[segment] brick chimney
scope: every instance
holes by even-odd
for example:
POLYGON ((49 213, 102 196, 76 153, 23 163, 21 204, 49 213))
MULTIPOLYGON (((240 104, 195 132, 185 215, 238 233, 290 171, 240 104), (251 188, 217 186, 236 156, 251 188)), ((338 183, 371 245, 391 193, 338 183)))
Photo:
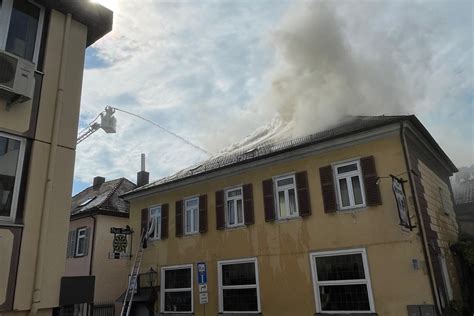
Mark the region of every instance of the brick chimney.
POLYGON ((149 172, 146 172, 145 169, 145 154, 142 153, 141 156, 141 171, 137 173, 137 187, 140 187, 149 183, 149 172))
POLYGON ((98 190, 105 181, 105 178, 100 176, 96 176, 95 178, 94 176, 93 183, 93 189, 97 190, 97 188, 98 190))

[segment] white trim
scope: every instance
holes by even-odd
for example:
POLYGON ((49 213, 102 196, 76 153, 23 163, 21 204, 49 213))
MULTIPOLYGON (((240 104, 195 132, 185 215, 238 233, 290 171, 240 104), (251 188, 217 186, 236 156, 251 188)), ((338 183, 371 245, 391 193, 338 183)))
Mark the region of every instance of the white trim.
POLYGON ((231 314, 242 313, 251 314, 255 313, 256 314, 261 312, 260 290, 259 281, 259 276, 258 261, 256 256, 252 258, 247 258, 226 260, 222 260, 217 262, 218 274, 218 303, 219 313, 227 313, 231 314), (229 289, 256 288, 257 296, 257 311, 244 311, 246 312, 238 311, 223 311, 223 292, 224 288, 229 289), (222 285, 222 265, 244 264, 242 263, 254 263, 255 271, 255 277, 256 283, 255 285, 249 284, 250 285, 227 286, 222 285))
POLYGON ((13 189, 12 202, 10 210, 10 216, 0 216, 0 222, 4 221, 9 222, 14 222, 16 217, 18 204, 20 187, 21 183, 21 178, 23 169, 24 159, 25 154, 26 140, 23 138, 0 132, 0 136, 6 138, 15 140, 20 142, 20 149, 18 155, 17 166, 16 170, 14 187, 13 189))
POLYGON ((240 227, 245 225, 245 220, 244 201, 243 190, 243 186, 236 186, 238 187, 234 187, 228 188, 224 190, 225 198, 225 207, 224 205, 225 213, 225 227, 228 228, 233 228, 240 227), (235 209, 235 223, 232 225, 229 224, 228 211, 228 201, 231 201, 230 200, 234 201, 235 209), (236 206, 239 199, 242 201, 242 223, 237 223, 237 219, 238 217, 237 212, 237 208, 236 206), (231 197, 229 200, 228 193, 228 192, 238 190, 240 189, 241 193, 240 196, 236 197, 231 197))
POLYGON ((181 314, 185 314, 194 313, 194 304, 193 281, 194 276, 193 271, 193 264, 186 264, 182 265, 167 266, 161 267, 160 286, 160 309, 161 313, 181 314), (165 292, 183 292, 186 291, 191 291, 191 311, 165 311, 165 306, 164 302, 165 296, 165 292), (171 289, 167 290, 165 288, 165 270, 175 270, 186 269, 190 268, 190 288, 171 289))
MULTIPOLYGON (((2 6, 0 16, 1 20, 0 25, 0 50, 5 50, 7 42, 9 31, 12 10, 13 8, 13 0, 2 0, 2 6)), ((36 65, 38 64, 39 55, 44 22, 45 11, 45 7, 32 0, 25 0, 40 9, 38 20, 37 30, 35 40, 35 45, 33 53, 33 57, 31 61, 36 65)), ((19 56, 18 57, 26 60, 30 60, 19 56)))
POLYGON ((439 259, 442 273, 443 281, 446 293, 448 300, 451 301, 453 300, 453 292, 450 280, 449 273, 447 267, 446 257, 443 250, 441 250, 441 254, 439 255, 439 259))
POLYGON ((76 242, 74 256, 77 257, 82 257, 85 255, 86 243, 87 241, 88 243, 87 236, 87 227, 81 227, 83 228, 78 228, 75 233, 76 233, 76 242), (80 239, 84 239, 84 247, 83 252, 79 252, 80 239), (83 231, 84 235, 80 235, 83 231))
POLYGON ((364 181, 362 172, 360 164, 360 158, 356 158, 354 159, 350 159, 334 163, 331 164, 333 170, 333 174, 336 187, 338 211, 342 211, 366 207, 366 202, 364 181), (352 182, 348 180, 354 176, 358 176, 361 190, 362 204, 355 204, 352 182), (345 179, 346 181, 349 199, 349 206, 342 206, 342 199, 341 192, 339 180, 345 179), (338 168, 346 166, 356 164, 357 170, 349 172, 339 175, 337 171, 337 167, 338 168))
POLYGON ((199 232, 199 215, 200 205, 199 196, 194 196, 187 198, 183 199, 183 213, 184 219, 183 221, 184 225, 183 230, 184 228, 184 235, 191 235, 198 234, 199 232), (187 210, 186 201, 197 200, 197 205, 196 212, 193 211, 191 214, 192 220, 192 225, 190 226, 191 230, 187 232, 187 210), (196 230, 194 230, 195 226, 196 223, 196 230))
MULTIPOLYGON (((295 172, 290 174, 286 174, 273 177, 274 198, 276 207, 275 206, 276 212, 276 219, 281 220, 290 219, 299 217, 299 210, 297 190, 295 172), (284 217, 280 217, 280 205, 278 196, 279 190, 284 192, 285 200, 285 205, 289 200, 289 190, 293 189, 295 194, 295 213, 292 215, 288 215, 284 217), (292 178, 293 183, 288 185, 278 186, 278 181, 282 180, 292 178)), ((287 207, 289 213, 289 204, 288 202, 287 207)))
POLYGON ((232 165, 207 173, 200 174, 193 177, 185 178, 179 181, 166 183, 154 186, 146 190, 128 193, 124 195, 125 200, 130 201, 159 193, 171 191, 176 189, 190 186, 199 182, 225 178, 232 175, 241 174, 246 171, 253 170, 265 166, 271 166, 286 162, 298 160, 327 152, 344 148, 351 147, 395 135, 399 135, 400 127, 400 123, 399 122, 345 136, 323 141, 319 143, 292 150, 285 152, 279 153, 274 156, 262 158, 236 165, 232 165))
POLYGON ((148 219, 147 226, 149 227, 151 220, 152 220, 151 211, 153 209, 160 208, 159 223, 155 222, 157 221, 155 219, 154 225, 157 225, 154 227, 153 234, 153 238, 151 235, 149 239, 150 241, 154 241, 161 240, 161 231, 162 211, 162 204, 155 204, 157 205, 150 206, 148 209, 148 219), (156 229, 158 226, 159 234, 156 238, 156 229))
POLYGON ((375 308, 371 283, 366 250, 365 248, 358 248, 356 249, 348 249, 329 251, 313 252, 309 254, 311 268, 314 293, 314 297, 317 313, 339 314, 352 313, 360 313, 375 312, 375 308), (321 308, 321 303, 320 299, 319 286, 324 285, 337 285, 340 284, 365 284, 367 287, 368 298, 370 310, 364 311, 323 311, 321 308), (316 265, 316 257, 328 257, 340 255, 349 255, 351 254, 361 254, 364 268, 365 279, 355 280, 322 281, 318 281, 316 265))

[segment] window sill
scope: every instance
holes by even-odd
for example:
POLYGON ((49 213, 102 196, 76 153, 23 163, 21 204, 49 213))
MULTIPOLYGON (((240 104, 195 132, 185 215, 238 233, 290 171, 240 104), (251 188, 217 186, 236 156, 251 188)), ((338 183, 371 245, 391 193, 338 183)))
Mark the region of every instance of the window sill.
POLYGON ((348 214, 355 213, 363 211, 365 211, 368 207, 365 205, 361 206, 353 207, 351 208, 339 209, 334 213, 339 214, 348 214))
POLYGON ((244 224, 236 226, 226 226, 225 229, 227 231, 238 230, 245 229, 247 226, 244 224))
POLYGON ((288 222, 299 219, 302 219, 302 216, 298 215, 299 216, 295 216, 284 218, 276 218, 275 221, 281 223, 288 222))
POLYGON ((218 315, 238 316, 249 316, 260 315, 264 315, 260 312, 244 312, 240 313, 236 312, 219 312, 218 315))
POLYGON ((24 227, 24 224, 16 224, 12 221, 4 220, 0 220, 0 227, 24 227))
POLYGON ((162 312, 158 315, 169 316, 192 316, 196 315, 192 312, 183 312, 179 313, 169 312, 170 313, 166 312, 162 312))

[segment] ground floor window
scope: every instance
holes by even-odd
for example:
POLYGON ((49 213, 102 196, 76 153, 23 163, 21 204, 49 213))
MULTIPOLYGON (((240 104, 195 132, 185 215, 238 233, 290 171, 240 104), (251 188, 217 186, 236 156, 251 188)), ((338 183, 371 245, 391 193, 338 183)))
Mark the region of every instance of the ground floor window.
POLYGON ((365 249, 352 249, 348 250, 344 250, 324 252, 316 252, 310 254, 315 294, 316 308, 318 312, 374 312, 374 306, 366 253, 365 249))
POLYGON ((256 257, 251 259, 230 260, 218 262, 219 301, 219 312, 260 312, 259 284, 258 279, 258 269, 256 257))
POLYGON ((183 265, 179 266, 162 267, 161 271, 161 313, 174 312, 193 312, 193 284, 192 280, 193 270, 192 265, 183 265))

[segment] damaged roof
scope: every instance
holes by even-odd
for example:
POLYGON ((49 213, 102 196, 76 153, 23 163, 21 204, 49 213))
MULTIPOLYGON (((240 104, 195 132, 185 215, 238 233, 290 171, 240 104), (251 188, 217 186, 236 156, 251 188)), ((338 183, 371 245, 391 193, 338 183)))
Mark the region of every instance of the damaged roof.
POLYGON ((444 160, 448 162, 450 168, 454 173, 457 169, 419 120, 413 115, 387 116, 356 116, 350 117, 335 127, 309 135, 289 140, 279 142, 267 141, 256 146, 250 150, 247 148, 216 156, 209 159, 199 164, 182 170, 170 176, 155 181, 126 193, 123 197, 127 198, 139 193, 159 187, 163 185, 181 181, 193 177, 206 174, 212 172, 225 168, 273 156, 300 148, 328 141, 334 139, 365 131, 392 124, 408 121, 414 125, 426 138, 444 160))
POLYGON ((136 185, 132 182, 125 178, 119 178, 113 180, 107 181, 95 188, 91 186, 72 197, 72 204, 70 212, 71 218, 80 217, 97 213, 103 214, 118 215, 123 214, 125 217, 129 212, 129 204, 119 196, 129 191, 135 189, 136 185))

